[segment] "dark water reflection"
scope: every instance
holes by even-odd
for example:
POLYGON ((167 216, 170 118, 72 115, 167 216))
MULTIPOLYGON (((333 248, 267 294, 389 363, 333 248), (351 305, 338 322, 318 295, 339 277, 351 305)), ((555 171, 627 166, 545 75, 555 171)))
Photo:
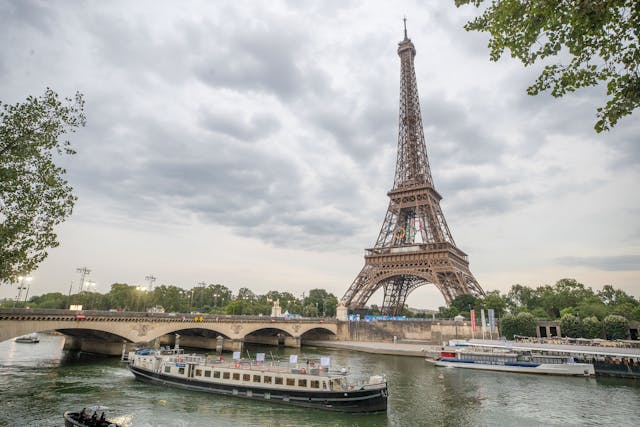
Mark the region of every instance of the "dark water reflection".
MULTIPOLYGON (((511 374, 497 374, 438 368, 428 365, 420 358, 385 356, 317 348, 304 348, 299 354, 331 356, 333 366, 350 366, 356 374, 386 373, 389 384, 389 409, 387 414, 363 415, 336 414, 317 410, 302 409, 155 386, 135 381, 124 365, 117 359, 62 352, 62 341, 59 337, 42 335, 40 345, 18 344, 11 341, 0 343, 0 426, 61 426, 63 411, 98 404, 110 407, 112 418, 126 426, 436 426, 567 426, 636 426, 640 425, 640 383, 628 380, 569 378, 511 374)), ((281 356, 294 353, 293 349, 263 348, 281 356)))

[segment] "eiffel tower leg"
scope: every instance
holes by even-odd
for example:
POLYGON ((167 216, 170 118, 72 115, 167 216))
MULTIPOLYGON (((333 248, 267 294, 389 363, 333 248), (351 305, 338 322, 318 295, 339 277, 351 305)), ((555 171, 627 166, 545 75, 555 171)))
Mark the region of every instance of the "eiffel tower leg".
POLYGON ((387 315, 394 316, 399 315, 404 307, 408 294, 408 282, 406 278, 402 276, 398 276, 391 279, 384 284, 384 293, 383 304, 381 308, 382 315, 387 315))
POLYGON ((370 286, 369 279, 371 271, 371 267, 369 265, 365 265, 345 294, 341 299, 341 303, 352 310, 355 309, 363 308, 370 296, 372 292, 369 291, 370 286))

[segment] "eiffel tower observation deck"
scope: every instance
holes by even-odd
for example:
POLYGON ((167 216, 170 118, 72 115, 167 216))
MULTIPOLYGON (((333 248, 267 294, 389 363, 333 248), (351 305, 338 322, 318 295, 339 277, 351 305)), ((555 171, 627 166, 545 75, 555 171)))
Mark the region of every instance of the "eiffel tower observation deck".
POLYGON ((387 194, 390 200, 382 226, 374 247, 365 251, 365 265, 343 297, 341 303, 351 310, 361 309, 376 291, 382 287, 384 291, 382 314, 396 315, 401 313, 409 294, 420 286, 434 284, 440 291, 448 305, 458 295, 469 294, 482 297, 484 292, 470 271, 467 254, 457 247, 448 226, 440 205, 441 196, 434 187, 426 147, 414 65, 416 50, 414 45, 407 35, 405 18, 404 39, 399 43, 398 52, 401 63, 399 126, 397 158, 393 188, 387 194))

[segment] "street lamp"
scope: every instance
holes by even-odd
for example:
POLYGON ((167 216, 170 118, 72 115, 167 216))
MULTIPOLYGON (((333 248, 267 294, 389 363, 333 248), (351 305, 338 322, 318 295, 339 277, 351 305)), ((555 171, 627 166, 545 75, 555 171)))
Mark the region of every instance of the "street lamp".
POLYGON ((219 295, 216 293, 213 294, 214 300, 214 307, 217 311, 217 299, 219 295))

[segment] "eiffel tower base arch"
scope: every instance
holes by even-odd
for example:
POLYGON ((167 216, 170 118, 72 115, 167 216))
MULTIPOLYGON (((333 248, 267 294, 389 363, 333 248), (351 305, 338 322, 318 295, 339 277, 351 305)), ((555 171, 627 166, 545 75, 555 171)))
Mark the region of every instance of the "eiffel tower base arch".
POLYGON ((405 306, 407 298, 414 290, 421 286, 433 284, 441 293, 448 305, 459 295, 470 294, 478 297, 483 296, 484 292, 468 268, 464 259, 455 259, 448 250, 444 256, 426 245, 421 245, 413 251, 399 254, 380 250, 370 249, 371 254, 365 256, 365 266, 358 275, 343 298, 342 303, 352 311, 364 308, 368 301, 376 291, 383 287, 384 294, 381 312, 385 315, 399 315, 405 306))

